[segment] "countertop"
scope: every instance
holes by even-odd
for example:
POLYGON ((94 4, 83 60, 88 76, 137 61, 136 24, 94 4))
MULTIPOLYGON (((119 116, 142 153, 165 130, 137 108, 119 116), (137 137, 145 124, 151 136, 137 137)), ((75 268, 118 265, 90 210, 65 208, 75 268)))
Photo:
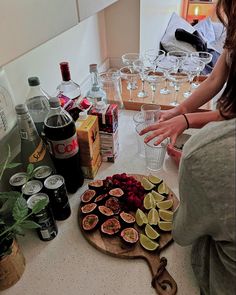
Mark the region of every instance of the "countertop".
MULTIPOLYGON (((94 248, 84 239, 79 228, 77 218, 78 208, 80 200, 80 196, 87 188, 87 179, 85 185, 74 194, 70 196, 70 202, 72 210, 72 215, 66 220, 58 223, 59 232, 56 238, 48 242, 42 242, 34 231, 28 231, 25 236, 18 239, 26 259, 26 269, 21 279, 12 287, 2 292, 3 295, 107 295, 113 294, 116 295, 135 295, 156 294, 155 290, 151 287, 151 273, 145 261, 141 259, 131 259, 131 260, 116 258, 103 254, 94 248)), ((132 117, 135 112, 123 110, 120 115, 119 130, 120 150, 119 155, 115 163, 103 163, 95 179, 102 179, 107 176, 122 172, 140 174, 146 174, 150 173, 146 170, 144 159, 138 157, 136 147, 136 137, 132 117)), ((178 284, 178 295, 199 295, 199 290, 190 265, 190 247, 180 247, 174 242, 161 252, 161 256, 165 256, 168 261, 167 269, 178 284)), ((162 170, 154 175, 162 178, 178 197, 178 171, 172 159, 166 154, 165 162, 162 170)))

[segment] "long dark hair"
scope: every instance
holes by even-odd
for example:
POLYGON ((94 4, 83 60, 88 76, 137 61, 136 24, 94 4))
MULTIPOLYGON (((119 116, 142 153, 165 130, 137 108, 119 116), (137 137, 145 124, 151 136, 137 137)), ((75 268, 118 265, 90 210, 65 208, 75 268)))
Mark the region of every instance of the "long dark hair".
POLYGON ((236 0, 218 0, 216 7, 216 12, 219 19, 226 28, 227 32, 225 41, 224 48, 228 50, 230 57, 229 73, 227 83, 224 91, 222 95, 218 101, 217 106, 219 110, 221 115, 226 119, 230 119, 236 117, 236 0))

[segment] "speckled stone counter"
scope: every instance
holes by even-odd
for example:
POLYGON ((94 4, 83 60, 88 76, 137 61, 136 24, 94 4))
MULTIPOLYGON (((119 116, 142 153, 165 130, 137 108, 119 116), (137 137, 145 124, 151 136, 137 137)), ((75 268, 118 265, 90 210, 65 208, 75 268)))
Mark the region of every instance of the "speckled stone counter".
MULTIPOLYGON (((88 181, 86 181, 84 186, 73 195, 70 196, 70 202, 72 210, 72 215, 66 220, 58 223, 59 232, 57 237, 53 240, 49 242, 41 242, 34 231, 27 232, 25 237, 18 239, 26 258, 26 269, 21 279, 12 287, 0 293, 4 295, 109 295, 137 295, 156 294, 155 290, 151 287, 151 274, 145 261, 140 259, 130 260, 116 258, 103 254, 91 246, 83 237, 78 226, 77 217, 80 195, 86 190, 88 181)), ((136 137, 132 117, 135 111, 123 111, 120 115, 119 133, 120 145, 120 153, 117 159, 116 163, 103 163, 95 179, 102 179, 109 175, 122 172, 144 174, 148 173, 145 167, 145 160, 138 157, 136 149, 136 137)), ((172 243, 167 249, 161 252, 161 256, 165 256, 168 261, 167 269, 178 284, 178 295, 199 295, 199 291, 190 264, 190 247, 180 247, 176 243, 172 243)), ((166 155, 164 166, 162 170, 155 174, 164 180, 178 197, 178 181, 177 177, 178 171, 173 161, 166 155)))

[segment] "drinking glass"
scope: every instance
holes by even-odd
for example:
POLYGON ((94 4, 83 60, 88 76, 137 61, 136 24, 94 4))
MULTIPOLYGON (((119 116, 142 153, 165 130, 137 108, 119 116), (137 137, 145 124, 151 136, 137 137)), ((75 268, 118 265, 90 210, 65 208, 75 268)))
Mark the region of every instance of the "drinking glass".
POLYGON ((177 70, 181 71, 182 69, 182 64, 184 60, 188 57, 188 53, 183 51, 171 51, 167 53, 167 56, 170 56, 178 58, 179 62, 179 69, 177 70))
POLYGON ((137 146, 138 150, 138 154, 139 156, 144 158, 145 157, 144 140, 146 136, 146 134, 142 135, 140 135, 140 132, 147 126, 145 122, 143 123, 141 123, 136 126, 135 130, 136 130, 137 146))
POLYGON ((143 123, 145 122, 143 114, 140 110, 138 113, 137 111, 137 113, 133 115, 133 121, 135 126, 135 128, 138 124, 143 123))
POLYGON ((143 116, 144 121, 146 124, 147 125, 153 124, 153 123, 158 121, 160 116, 161 109, 160 105, 156 104, 143 104, 141 107, 141 112, 143 116))
POLYGON ((147 91, 146 93, 144 89, 145 77, 145 70, 147 65, 145 64, 145 60, 143 59, 139 59, 133 62, 134 69, 135 68, 139 73, 142 84, 141 92, 140 90, 137 95, 140 98, 144 98, 148 96, 147 91))
POLYGON ((191 87, 192 89, 192 83, 194 78, 205 65, 201 60, 193 59, 191 59, 190 57, 186 59, 182 62, 182 67, 183 71, 184 71, 188 74, 189 88, 186 92, 185 91, 183 95, 186 99, 187 98, 192 94, 191 87))
MULTIPOLYGON (((140 55, 137 53, 127 53, 123 55, 122 56, 122 60, 123 64, 129 68, 130 70, 131 72, 133 68, 133 62, 138 59, 139 59, 140 55)), ((130 88, 133 90, 137 89, 137 85, 135 81, 135 83, 128 82, 127 87, 128 90, 130 90, 130 88)))
POLYGON ((183 71, 179 72, 172 72, 168 73, 168 79, 173 82, 175 91, 174 94, 174 101, 170 103, 170 105, 175 106, 177 106, 179 104, 177 100, 179 89, 180 91, 180 85, 183 83, 187 82, 189 78, 188 77, 188 73, 183 71))
MULTIPOLYGON (((128 81, 126 82, 132 84, 136 84, 136 83, 139 78, 139 72, 136 70, 135 70, 133 66, 129 66, 131 67, 124 67, 120 69, 120 77, 128 81)), ((129 101, 132 101, 132 92, 133 88, 131 87, 127 88, 129 91, 129 101)))
POLYGON ((166 53, 162 50, 156 49, 149 49, 144 52, 144 58, 148 61, 149 65, 152 69, 155 69, 156 67, 157 62, 163 58, 164 58, 165 54, 166 53))
POLYGON ((148 142, 144 145, 145 148, 145 153, 146 165, 149 170, 153 171, 157 171, 161 169, 163 165, 166 153, 167 145, 169 142, 169 140, 167 138, 158 145, 154 145, 157 140, 157 138, 155 138, 148 142))
POLYGON ((164 73, 160 71, 157 70, 159 69, 152 69, 154 70, 149 70, 145 71, 145 79, 149 84, 151 88, 152 92, 152 103, 154 103, 155 99, 155 95, 157 87, 158 84, 165 79, 164 73))
POLYGON ((174 72, 178 70, 179 62, 178 58, 177 58, 174 56, 169 56, 167 55, 161 60, 157 62, 157 65, 159 69, 163 71, 165 78, 165 84, 164 88, 160 89, 160 93, 165 95, 171 93, 171 90, 167 88, 168 77, 168 73, 170 72, 174 72))
POLYGON ((211 62, 213 56, 210 53, 202 51, 198 51, 200 52, 192 52, 190 55, 193 60, 197 59, 198 60, 202 61, 204 64, 203 68, 199 70, 196 76, 196 80, 195 81, 192 85, 193 88, 197 88, 200 85, 199 80, 200 73, 202 72, 207 64, 211 62))

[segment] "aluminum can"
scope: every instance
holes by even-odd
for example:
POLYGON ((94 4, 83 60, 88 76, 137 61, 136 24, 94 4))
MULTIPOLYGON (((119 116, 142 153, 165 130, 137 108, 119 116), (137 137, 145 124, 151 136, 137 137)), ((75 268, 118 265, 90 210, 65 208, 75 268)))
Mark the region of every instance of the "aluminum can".
MULTIPOLYGON (((40 228, 36 229, 39 237, 42 241, 49 241, 53 239, 57 236, 58 230, 56 223, 53 216, 51 208, 49 203, 48 204, 44 209, 43 209, 39 212, 35 214, 33 214, 34 221, 40 225, 40 228)), ((46 198, 49 201, 49 198, 47 194, 43 193, 39 193, 29 197, 28 201, 27 199, 27 204, 29 209, 32 210, 33 207, 38 201, 46 198)))
POLYGON ((22 187, 27 181, 27 173, 23 172, 18 172, 20 173, 17 173, 11 176, 9 180, 9 183, 14 191, 18 191, 21 192, 22 188, 22 187))
POLYGON ((59 175, 52 175, 47 178, 44 182, 44 186, 46 189, 47 194, 48 194, 54 216, 56 220, 64 220, 68 218, 71 214, 71 210, 68 198, 68 196, 63 176, 59 175))
POLYGON ((50 176, 51 174, 52 176, 53 171, 51 167, 45 165, 41 165, 43 166, 40 166, 34 169, 33 174, 35 179, 44 182, 46 178, 50 176))
POLYGON ((42 192, 43 188, 43 183, 41 181, 37 180, 31 180, 29 181, 23 185, 22 190, 23 195, 26 200, 31 196, 40 192, 42 192))

